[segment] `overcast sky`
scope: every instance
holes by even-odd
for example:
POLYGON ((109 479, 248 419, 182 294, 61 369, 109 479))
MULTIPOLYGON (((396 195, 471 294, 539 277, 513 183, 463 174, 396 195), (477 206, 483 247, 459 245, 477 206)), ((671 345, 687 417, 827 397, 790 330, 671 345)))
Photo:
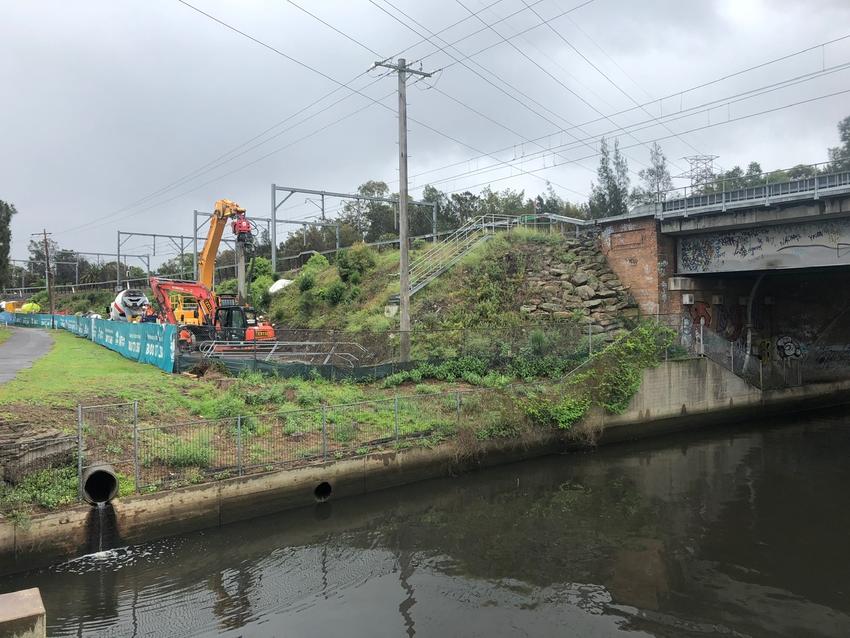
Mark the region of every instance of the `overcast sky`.
MULTIPOLYGON (((572 202, 585 199, 594 175, 599 136, 618 137, 635 175, 648 161, 647 141, 659 139, 675 175, 687 165, 682 156, 710 152, 724 168, 757 160, 766 170, 826 160, 826 148, 837 143, 836 123, 850 113, 850 92, 783 109, 793 103, 850 89, 850 38, 723 80, 724 76, 850 34, 850 1, 728 0, 685 2, 678 0, 592 0, 568 13, 583 0, 297 0, 189 0, 192 5, 278 50, 278 54, 175 0, 0 0, 0 198, 15 204, 19 212, 13 223, 13 257, 24 258, 29 235, 46 227, 65 249, 115 252, 116 230, 191 234, 193 209, 208 210, 222 196, 238 201, 257 217, 269 215, 270 183, 351 193, 366 179, 384 180, 397 190, 396 78, 367 69, 378 58, 402 55, 436 76, 408 86, 411 194, 418 198, 429 181, 446 191, 517 188, 536 196, 549 180, 558 194, 572 202), (745 99, 740 94, 797 78, 805 82, 745 99)), ((281 208, 283 218, 302 219, 319 211, 298 194, 281 208)), ((124 248, 129 252, 152 253, 151 240, 133 239, 124 248)), ((157 244, 157 262, 174 250, 157 244)))

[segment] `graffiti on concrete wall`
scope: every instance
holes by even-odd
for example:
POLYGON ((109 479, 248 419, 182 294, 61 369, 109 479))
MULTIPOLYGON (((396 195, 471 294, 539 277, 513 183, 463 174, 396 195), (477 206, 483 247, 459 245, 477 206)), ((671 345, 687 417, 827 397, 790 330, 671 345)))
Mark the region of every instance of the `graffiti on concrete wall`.
POLYGON ((795 359, 800 359, 803 355, 803 348, 799 342, 792 337, 788 336, 780 336, 776 341, 776 350, 779 358, 784 360, 795 359))
POLYGON ((690 309, 690 314, 695 328, 701 325, 708 327, 711 326, 712 317, 710 307, 707 303, 698 300, 690 309))
POLYGON ((806 223, 786 224, 681 237, 678 241, 678 273, 689 274, 839 265, 850 265, 850 218, 806 223))
POLYGON ((739 305, 717 305, 715 312, 716 321, 712 327, 716 333, 724 337, 730 341, 737 341, 741 336, 744 325, 745 308, 739 305))

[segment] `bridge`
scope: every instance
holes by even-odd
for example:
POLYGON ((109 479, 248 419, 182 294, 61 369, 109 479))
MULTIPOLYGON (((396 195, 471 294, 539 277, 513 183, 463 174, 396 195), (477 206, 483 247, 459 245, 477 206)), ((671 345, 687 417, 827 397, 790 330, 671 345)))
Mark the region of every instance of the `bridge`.
POLYGON ((685 335, 703 342, 706 352, 738 372, 752 375, 758 362, 760 372, 801 383, 829 379, 850 369, 850 170, 823 171, 811 166, 806 177, 772 182, 768 174, 762 176, 763 182, 730 190, 721 182, 705 185, 701 191, 634 208, 629 215, 592 221, 600 233, 600 244, 613 270, 630 289, 644 314, 659 316, 677 324, 685 335))

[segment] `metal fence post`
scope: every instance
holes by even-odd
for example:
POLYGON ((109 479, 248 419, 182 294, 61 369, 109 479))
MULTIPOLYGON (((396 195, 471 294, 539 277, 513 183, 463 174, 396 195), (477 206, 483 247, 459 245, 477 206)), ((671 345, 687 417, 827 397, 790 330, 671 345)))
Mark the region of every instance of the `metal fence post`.
POLYGON ((705 355, 704 338, 704 319, 701 319, 700 326, 700 355, 703 356, 705 355))
POLYGON ((138 403, 137 399, 134 403, 133 440, 134 456, 134 471, 135 489, 136 493, 140 493, 140 482, 139 447, 138 416, 138 403))
POLYGON ((83 409, 81 404, 78 404, 78 415, 77 413, 78 420, 77 439, 78 450, 77 454, 78 484, 78 500, 82 502, 82 467, 83 463, 82 459, 83 449, 83 409))
POLYGON ((591 323, 589 319, 588 328, 588 352, 589 356, 592 356, 592 321, 591 323))
POLYGON ((763 369, 763 361, 761 357, 759 359, 759 379, 760 383, 759 386, 761 390, 764 390, 763 369))
POLYGON ((398 445, 399 439, 399 402, 397 394, 394 398, 394 429, 395 439, 396 445, 398 445))
POLYGON ((734 374, 735 369, 734 362, 734 342, 730 342, 730 351, 731 369, 734 374))
POLYGON ((242 476, 243 471, 242 454, 242 415, 237 416, 237 461, 238 475, 242 476))
POLYGON ((457 424, 460 428, 461 416, 461 395, 460 391, 456 391, 456 408, 457 424))
POLYGON ((323 461, 327 460, 328 441, 327 438, 327 418, 326 407, 323 403, 322 408, 322 455, 323 461))

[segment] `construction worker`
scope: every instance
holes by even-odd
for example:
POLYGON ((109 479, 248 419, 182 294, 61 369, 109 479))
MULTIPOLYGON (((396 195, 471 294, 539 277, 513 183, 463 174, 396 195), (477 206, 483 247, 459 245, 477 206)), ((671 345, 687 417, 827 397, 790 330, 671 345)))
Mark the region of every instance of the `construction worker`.
POLYGON ((156 314, 152 305, 147 305, 145 308, 144 314, 140 321, 143 323, 157 323, 157 318, 156 314))

